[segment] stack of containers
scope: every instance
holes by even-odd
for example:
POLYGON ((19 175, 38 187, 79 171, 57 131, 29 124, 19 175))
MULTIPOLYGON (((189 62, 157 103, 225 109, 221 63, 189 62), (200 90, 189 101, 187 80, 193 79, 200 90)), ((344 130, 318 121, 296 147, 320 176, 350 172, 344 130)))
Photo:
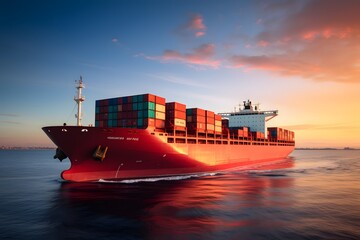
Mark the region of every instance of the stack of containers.
POLYGON ((290 131, 289 134, 290 135, 289 139, 290 141, 294 141, 295 137, 295 133, 292 131, 290 131))
POLYGON ((222 133, 224 134, 228 134, 229 132, 229 119, 223 119, 221 120, 222 128, 222 133))
POLYGON ((283 135, 284 139, 282 140, 289 141, 289 131, 286 129, 283 130, 283 135))
POLYGON ((213 134, 215 131, 215 116, 214 112, 207 110, 205 110, 206 128, 207 133, 209 133, 213 134))
POLYGON ((268 135, 271 139, 278 140, 285 140, 284 137, 284 132, 282 128, 274 127, 269 127, 268 130, 268 135))
POLYGON ((153 127, 161 129, 165 129, 165 98, 164 98, 150 94, 144 94, 138 95, 101 100, 97 100, 96 103, 95 126, 102 127, 113 127, 136 128, 142 128, 153 127))
POLYGON ((168 130, 178 130, 185 131, 186 129, 186 105, 176 102, 169 102, 171 103, 166 103, 166 117, 165 128, 168 130))
POLYGON ((249 128, 247 127, 237 127, 235 128, 231 128, 231 133, 234 134, 239 137, 248 137, 249 135, 249 128))
POLYGON ((190 131, 196 131, 204 133, 206 130, 206 123, 205 110, 198 108, 189 108, 191 109, 186 109, 186 121, 187 129, 190 131))
POLYGON ((221 134, 222 132, 222 116, 217 114, 215 114, 215 134, 221 134))
POLYGON ((264 139, 265 138, 265 134, 261 132, 250 132, 252 138, 255 139, 264 139))

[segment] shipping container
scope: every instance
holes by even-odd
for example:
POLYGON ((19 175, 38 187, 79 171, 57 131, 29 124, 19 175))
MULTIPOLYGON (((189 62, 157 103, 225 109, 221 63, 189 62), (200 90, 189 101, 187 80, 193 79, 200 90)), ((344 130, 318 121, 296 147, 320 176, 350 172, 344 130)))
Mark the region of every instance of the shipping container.
POLYGON ((205 110, 205 114, 206 118, 211 118, 215 120, 215 113, 213 111, 205 110))
POLYGON ((183 119, 174 118, 170 119, 166 119, 166 126, 170 128, 173 127, 177 126, 182 127, 184 127, 185 129, 186 125, 186 121, 183 119))
POLYGON ((198 108, 188 108, 190 109, 186 109, 186 115, 189 116, 204 116, 205 118, 205 110, 198 108))
POLYGON ((187 116, 186 119, 187 122, 191 123, 195 123, 200 122, 198 123, 203 123, 205 124, 206 122, 206 120, 205 116, 195 115, 190 115, 192 116, 187 116))
POLYGON ((264 139, 264 133, 260 132, 250 132, 251 137, 254 139, 264 139))
POLYGON ((188 121, 186 125, 188 129, 193 130, 201 130, 205 131, 206 130, 206 126, 205 123, 190 123, 188 121))
POLYGON ((164 129, 165 127, 165 120, 157 119, 155 119, 155 127, 159 129, 164 129))
POLYGON ((165 98, 158 96, 156 96, 155 101, 157 104, 165 105, 166 101, 165 98))
POLYGON ((222 131, 222 127, 220 126, 215 126, 215 133, 221 133, 222 131))
POLYGON ((221 120, 222 124, 222 127, 225 128, 229 128, 229 119, 223 119, 221 120))
POLYGON ((215 126, 217 126, 221 127, 222 125, 222 121, 220 120, 215 120, 215 126))
POLYGON ((284 136, 284 132, 282 128, 274 127, 269 127, 268 130, 270 139, 271 138, 277 140, 285 140, 284 136))
POLYGON ((186 112, 174 110, 170 110, 166 109, 166 118, 177 118, 186 120, 186 112))
POLYGON ((215 129, 215 125, 213 124, 206 124, 206 130, 209 130, 214 131, 215 129))
POLYGON ((165 105, 160 104, 156 103, 155 108, 156 111, 165 113, 165 108, 166 110, 165 105))
POLYGON ((161 120, 165 120, 166 118, 165 117, 165 113, 164 112, 160 112, 156 111, 155 114, 155 118, 161 120))
POLYGON ((175 102, 168 102, 170 103, 166 103, 166 111, 168 112, 170 110, 174 110, 184 112, 186 112, 186 105, 181 103, 175 102))
POLYGON ((155 102, 156 100, 156 99, 155 95, 151 94, 144 94, 143 97, 143 101, 146 102, 155 102))

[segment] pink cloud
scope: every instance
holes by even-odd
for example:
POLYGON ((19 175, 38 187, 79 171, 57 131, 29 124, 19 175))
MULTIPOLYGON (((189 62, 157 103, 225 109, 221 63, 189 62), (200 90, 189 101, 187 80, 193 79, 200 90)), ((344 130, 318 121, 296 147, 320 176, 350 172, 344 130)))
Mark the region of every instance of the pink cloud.
POLYGON ((267 41, 262 40, 258 41, 257 45, 263 47, 267 47, 269 44, 269 42, 267 41))
POLYGON ((220 65, 220 61, 218 60, 214 60, 213 58, 215 54, 215 45, 213 44, 203 44, 193 50, 192 52, 183 54, 178 51, 174 50, 165 50, 161 57, 147 57, 147 59, 156 60, 158 60, 168 62, 172 61, 179 62, 191 65, 201 66, 214 68, 218 68, 220 65))
POLYGON ((268 71, 284 76, 297 76, 318 81, 356 82, 360 82, 360 15, 358 11, 360 8, 360 1, 356 0, 339 1, 335 0, 328 0, 326 1, 316 0, 305 2, 290 1, 285 4, 276 4, 272 2, 263 2, 265 6, 262 13, 262 23, 264 30, 257 35, 253 40, 256 44, 252 44, 254 51, 254 55, 236 54, 229 58, 230 63, 235 67, 242 68, 247 70, 256 69, 268 71))
POLYGON ((184 27, 185 31, 188 31, 193 33, 196 37, 200 37, 205 35, 206 29, 206 27, 203 21, 203 17, 201 15, 197 14, 192 14, 194 15, 191 15, 184 27))

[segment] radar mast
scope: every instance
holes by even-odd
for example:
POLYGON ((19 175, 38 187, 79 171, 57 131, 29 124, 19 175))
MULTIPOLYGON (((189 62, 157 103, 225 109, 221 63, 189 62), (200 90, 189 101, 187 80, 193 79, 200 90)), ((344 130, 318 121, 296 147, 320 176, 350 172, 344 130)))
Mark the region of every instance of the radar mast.
POLYGON ((85 101, 85 97, 83 96, 82 95, 82 88, 84 88, 85 87, 83 83, 82 76, 80 76, 80 80, 75 80, 77 91, 77 96, 74 97, 74 99, 78 106, 77 114, 75 114, 75 116, 77 120, 77 126, 81 126, 82 112, 82 102, 85 101))

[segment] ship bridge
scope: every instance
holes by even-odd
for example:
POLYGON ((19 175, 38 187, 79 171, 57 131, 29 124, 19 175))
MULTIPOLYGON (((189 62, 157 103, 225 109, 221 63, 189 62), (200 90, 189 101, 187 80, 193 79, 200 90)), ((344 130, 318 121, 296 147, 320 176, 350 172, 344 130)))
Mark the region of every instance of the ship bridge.
POLYGON ((240 105, 239 109, 232 112, 222 113, 218 113, 224 118, 229 119, 229 128, 245 127, 249 127, 251 131, 255 131, 264 133, 267 137, 267 130, 266 122, 267 122, 278 115, 278 110, 273 110, 261 111, 259 108, 259 104, 255 104, 253 105, 251 101, 247 100, 248 101, 243 101, 243 105, 240 105))

